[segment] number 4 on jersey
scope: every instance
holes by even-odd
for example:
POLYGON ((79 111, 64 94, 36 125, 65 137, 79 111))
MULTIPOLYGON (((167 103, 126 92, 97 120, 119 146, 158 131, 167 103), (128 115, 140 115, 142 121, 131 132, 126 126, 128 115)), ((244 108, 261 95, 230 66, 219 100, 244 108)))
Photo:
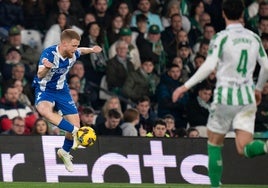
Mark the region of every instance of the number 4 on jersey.
POLYGON ((237 72, 242 74, 243 77, 245 77, 247 72, 248 54, 247 50, 241 50, 241 52, 238 66, 237 67, 237 72))

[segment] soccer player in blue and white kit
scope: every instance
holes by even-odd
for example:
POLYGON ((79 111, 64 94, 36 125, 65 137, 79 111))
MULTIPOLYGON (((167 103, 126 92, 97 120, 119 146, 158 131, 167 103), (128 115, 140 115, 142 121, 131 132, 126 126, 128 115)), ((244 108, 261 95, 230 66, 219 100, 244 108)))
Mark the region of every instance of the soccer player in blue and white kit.
POLYGON ((208 131, 208 154, 209 158, 208 165, 208 173, 212 188, 216 188, 220 187, 220 182, 222 175, 223 168, 222 164, 222 149, 225 135, 232 126, 235 131, 236 135, 235 141, 237 150, 240 155, 250 158, 267 153, 267 147, 268 143, 260 140, 253 140, 255 116, 257 106, 261 100, 261 91, 268 78, 268 59, 259 36, 243 27, 239 20, 243 15, 244 5, 242 0, 224 0, 222 6, 223 14, 226 24, 226 29, 216 34, 210 43, 208 55, 204 63, 192 77, 182 86, 176 89, 173 94, 173 100, 174 102, 192 87, 207 77, 210 73, 216 69, 216 76, 217 80, 216 87, 214 91, 214 99, 211 108, 211 110, 207 125, 208 131), (253 73, 257 62, 260 64, 261 68, 256 87, 253 81, 253 73))
POLYGON ((35 102, 36 108, 41 115, 53 124, 66 131, 66 135, 63 146, 57 152, 58 155, 63 161, 67 170, 71 172, 75 169, 73 169, 72 157, 69 153, 71 149, 76 149, 79 145, 77 138, 76 133, 80 125, 80 121, 77 109, 71 97, 66 79, 66 76, 76 60, 80 55, 92 53, 98 53, 102 51, 102 47, 96 46, 91 48, 83 47, 78 48, 81 39, 79 34, 71 29, 66 29, 61 34, 61 39, 60 44, 49 47, 43 50, 39 61, 38 70, 33 82, 33 86, 35 89, 35 102), (61 111, 62 115, 60 115, 53 111, 54 108, 61 111))

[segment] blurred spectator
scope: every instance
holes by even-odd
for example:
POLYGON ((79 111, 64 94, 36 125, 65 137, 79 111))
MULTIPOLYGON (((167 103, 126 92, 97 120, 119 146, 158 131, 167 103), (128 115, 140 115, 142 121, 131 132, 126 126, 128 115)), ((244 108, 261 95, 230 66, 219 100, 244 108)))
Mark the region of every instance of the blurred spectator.
POLYGON ((257 107, 256 117, 255 122, 255 131, 258 132, 264 132, 268 130, 268 83, 267 81, 263 88, 262 94, 262 98, 261 102, 257 107))
POLYGON ((225 28, 225 24, 224 20, 222 16, 222 0, 203 0, 204 4, 205 12, 209 14, 211 18, 211 22, 212 24, 215 28, 216 32, 217 32, 224 29, 225 28))
POLYGON ((191 28, 188 34, 189 36, 190 41, 189 41, 191 48, 197 41, 198 37, 202 35, 203 31, 203 29, 201 23, 201 16, 204 12, 204 4, 202 0, 193 0, 191 3, 191 8, 189 17, 191 24, 191 28))
MULTIPOLYGON (((25 66, 23 64, 19 63, 15 65, 13 65, 12 70, 12 74, 10 79, 20 80, 22 82, 23 88, 23 93, 26 94, 29 99, 32 105, 33 103, 34 105, 34 100, 33 91, 32 84, 25 76, 25 72, 28 70, 25 70, 25 66)), ((4 85, 6 85, 5 82, 4 85)))
POLYGON ((202 83, 197 86, 197 96, 193 96, 189 101, 187 104, 186 109, 187 119, 190 125, 190 127, 195 127, 199 132, 201 137, 207 137, 207 132, 206 127, 209 115, 210 107, 210 102, 213 92, 212 94, 213 91, 211 87, 205 83, 202 83))
POLYGON ((107 36, 109 46, 110 46, 119 39, 120 35, 120 30, 123 26, 123 18, 118 14, 114 14, 116 15, 113 15, 111 22, 108 27, 107 30, 106 34, 107 36))
POLYGON ((268 15, 268 2, 266 1, 260 0, 262 1, 258 1, 259 5, 258 11, 256 15, 248 16, 250 15, 245 14, 245 22, 246 28, 247 28, 253 31, 254 32, 259 33, 258 30, 258 26, 260 22, 259 22, 261 17, 267 17, 268 15))
POLYGON ((81 83, 79 82, 81 82, 79 76, 75 74, 73 74, 69 76, 68 79, 67 84, 68 82, 69 88, 72 88, 78 91, 79 92, 81 87, 81 83))
POLYGON ((216 70, 214 70, 214 71, 210 73, 208 77, 203 81, 213 89, 211 90, 214 90, 216 86, 216 70))
POLYGON ((167 46, 165 50, 166 50, 168 61, 168 62, 172 61, 176 56, 177 58, 178 47, 180 43, 184 43, 189 42, 189 39, 187 33, 183 30, 181 30, 177 32, 174 40, 167 46))
POLYGON ((21 64, 26 70, 26 76, 28 78, 32 76, 28 73, 30 73, 30 69, 28 65, 24 65, 22 62, 22 58, 21 53, 19 50, 14 47, 11 47, 7 52, 5 56, 5 62, 2 64, 0 69, 3 77, 6 81, 7 80, 11 78, 12 78, 12 70, 14 66, 14 65, 21 64))
POLYGON ((9 130, 5 130, 7 131, 0 133, 3 135, 14 135, 16 136, 25 135, 25 127, 26 129, 24 118, 23 118, 19 116, 15 116, 11 121, 12 121, 11 124, 11 128, 9 130))
POLYGON ((138 10, 135 10, 132 17, 131 21, 131 25, 132 27, 136 27, 136 15, 141 14, 141 13, 145 15, 148 19, 149 25, 147 26, 156 25, 158 26, 160 31, 163 31, 163 28, 161 20, 159 16, 160 15, 155 14, 151 12, 150 13, 151 4, 150 0, 138 0, 138 10))
POLYGON ((146 134, 146 137, 171 137, 166 133, 167 129, 167 126, 165 121, 161 119, 157 119, 159 120, 156 120, 153 126, 153 131, 146 134))
POLYGON ((152 110, 150 98, 146 96, 144 96, 138 100, 137 105, 136 107, 140 114, 140 120, 138 124, 137 123, 136 128, 138 131, 140 136, 146 136, 147 133, 152 131, 153 125, 155 121, 157 118, 157 116, 153 109, 152 110))
POLYGON ((4 57, 8 50, 12 47, 18 49, 20 52, 22 57, 21 58, 21 62, 26 65, 29 66, 30 70, 29 76, 30 74, 32 79, 35 73, 38 60, 40 55, 36 49, 34 49, 27 45, 23 44, 22 44, 20 27, 14 26, 10 28, 9 32, 9 36, 8 40, 3 46, 1 50, 1 56, 4 57))
POLYGON ((187 69, 188 77, 190 77, 194 74, 195 70, 195 68, 193 62, 191 61, 192 51, 188 42, 180 42, 178 45, 178 47, 177 56, 181 57, 183 62, 183 66, 186 71, 187 69))
POLYGON ((79 94, 77 89, 75 88, 73 88, 69 86, 70 92, 71 95, 75 105, 79 113, 83 108, 83 105, 80 105, 79 100, 79 94))
POLYGON ((181 30, 182 30, 182 19, 180 15, 178 14, 174 14, 170 17, 171 21, 171 25, 170 26, 165 28, 165 30, 161 32, 161 41, 163 41, 163 46, 166 52, 168 49, 172 43, 176 38, 177 33, 181 30))
POLYGON ((94 126, 95 122, 94 124, 95 113, 94 109, 90 107, 84 107, 79 114, 80 118, 80 127, 87 126, 89 126, 93 128, 94 130, 95 128, 95 124, 94 126))
POLYGON ((178 138, 182 138, 186 137, 186 133, 187 135, 186 130, 185 128, 176 128, 174 132, 174 136, 172 137, 178 138))
POLYGON ((186 137, 189 138, 196 138, 201 137, 199 135, 199 131, 195 128, 193 127, 191 127, 187 129, 186 132, 186 137))
POLYGON ((63 13, 67 16, 68 24, 69 25, 73 26, 73 25, 80 27, 79 18, 77 18, 82 16, 83 19, 84 13, 83 8, 80 8, 78 12, 75 12, 71 10, 71 6, 74 8, 78 6, 79 5, 79 1, 72 1, 72 3, 71 5, 71 0, 57 0, 57 2, 55 8, 51 10, 49 10, 48 18, 46 20, 46 27, 47 29, 51 27, 54 24, 56 24, 59 13, 63 13), (73 4, 74 2, 75 4, 74 6, 73 4))
POLYGON ((82 29, 85 30, 87 25, 90 23, 95 22, 96 22, 96 19, 93 13, 89 12, 87 12, 84 17, 84 19, 82 29))
POLYGON ((151 12, 156 14, 160 16, 161 10, 162 12, 162 7, 164 3, 163 1, 165 0, 150 0, 150 5, 151 3, 150 10, 151 12))
POLYGON ((13 86, 8 86, 10 87, 7 87, 4 93, 4 97, 0 99, 0 130, 2 131, 6 131, 12 128, 12 119, 17 116, 22 116, 20 117, 24 118, 26 127, 25 128, 25 133, 30 133, 36 119, 36 117, 34 113, 31 109, 30 107, 26 106, 19 102, 19 93, 18 89, 13 86))
POLYGON ((176 134, 175 119, 171 114, 168 114, 163 117, 165 118, 163 118, 166 123, 167 127, 167 129, 166 133, 171 137, 175 137, 176 136, 175 132, 176 134))
POLYGON ((18 89, 19 95, 19 102, 23 104, 24 105, 28 106, 33 109, 33 108, 29 99, 28 96, 23 93, 23 85, 21 80, 15 79, 12 79, 8 80, 6 83, 5 81, 5 86, 13 86, 18 89))
MULTIPOLYGON (((261 41, 263 45, 264 49, 267 55, 268 53, 268 33, 262 33, 260 37, 261 39, 261 41)), ((260 69, 260 65, 257 63, 253 74, 253 78, 254 82, 257 82, 258 77, 260 69)), ((267 7, 268 9, 268 6, 267 7)))
POLYGON ((124 41, 118 41, 116 44, 116 56, 115 56, 107 62, 106 79, 108 87, 108 90, 112 92, 117 95, 121 95, 121 90, 126 79, 128 74, 129 74, 135 70, 134 67, 133 63, 129 60, 127 56, 128 50, 128 44, 124 41))
POLYGON ((123 19, 123 26, 126 27, 130 27, 130 24, 132 15, 128 2, 127 4, 127 0, 122 0, 124 1, 120 1, 116 6, 115 12, 120 15, 123 19))
POLYGON ((91 12, 94 14, 94 15, 98 24, 100 25, 101 29, 106 30, 109 25, 110 25, 111 21, 111 16, 109 12, 108 11, 108 1, 106 0, 95 0, 94 2, 93 0, 93 5, 92 10, 88 11, 91 12))
POLYGON ((71 76, 76 75, 79 79, 79 83, 77 83, 78 87, 74 86, 71 86, 77 89, 79 93, 79 103, 84 106, 91 106, 95 109, 99 109, 101 104, 98 98, 98 94, 96 90, 85 76, 85 70, 84 65, 81 61, 77 60, 70 70, 69 75, 71 76))
POLYGON ((146 96, 150 97, 151 101, 155 101, 155 96, 156 86, 158 85, 159 81, 159 77, 153 72, 154 70, 154 63, 149 59, 143 59, 142 62, 141 67, 137 70, 128 74, 127 78, 123 86, 122 91, 123 95, 130 99, 134 102, 136 103, 138 100, 144 96, 146 96))
POLYGON ((129 60, 133 63, 135 70, 136 70, 140 67, 141 63, 139 51, 137 47, 133 38, 134 37, 130 28, 124 27, 120 29, 119 36, 119 40, 116 41, 116 42, 111 45, 109 51, 109 57, 110 59, 114 57, 116 54, 116 45, 118 41, 120 40, 125 41, 128 45, 128 56, 129 60))
MULTIPOLYGON (((210 41, 209 39, 205 39, 205 38, 201 40, 199 44, 198 42, 197 45, 199 45, 198 51, 197 51, 195 55, 198 54, 203 55, 201 56, 207 57, 209 46, 210 41)), ((194 54, 193 55, 194 57, 194 54)))
POLYGON ((69 25, 67 21, 67 14, 65 13, 58 13, 57 18, 57 22, 49 27, 48 31, 47 31, 44 39, 43 46, 44 49, 49 47, 53 45, 56 45, 60 43, 60 37, 63 30, 68 29, 74 29, 78 34, 82 35, 83 31, 83 30, 74 25, 69 25))
POLYGON ((133 108, 128 108, 124 113, 123 118, 123 122, 120 126, 122 130, 122 135, 125 136, 138 136, 138 132, 135 127, 135 126, 139 121, 139 114, 138 110, 133 108))
POLYGON ((245 19, 249 19, 257 15, 259 10, 259 3, 264 0, 257 0, 255 1, 245 1, 245 5, 244 16, 245 19))
POLYGON ((188 34, 189 30, 190 32, 191 24, 188 18, 182 14, 181 13, 180 9, 180 5, 181 1, 175 0, 169 0, 167 4, 167 8, 163 10, 163 15, 161 19, 163 27, 168 27, 170 26, 172 21, 171 22, 171 17, 176 14, 177 14, 181 15, 181 22, 183 30, 185 30, 188 34))
MULTIPOLYGON (((102 78, 105 73, 106 67, 106 63, 107 57, 104 51, 100 52, 102 53, 91 53, 83 56, 79 59, 83 62, 85 70, 87 70, 85 73, 86 78, 90 81, 94 83, 99 86, 102 78)), ((93 47, 94 45, 98 45, 102 47, 104 46, 104 41, 103 36, 101 36, 99 23, 95 22, 90 22, 87 26, 81 38, 80 46, 93 47)))
POLYGON ((206 57, 198 53, 197 53, 194 58, 194 62, 192 63, 194 63, 195 71, 195 73, 204 62, 206 57))
POLYGON ((97 135, 108 136, 122 136, 122 129, 120 127, 120 122, 122 117, 120 112, 119 112, 115 109, 111 109, 110 111, 109 109, 105 122, 100 124, 96 126, 96 133, 97 135))
POLYGON ((264 49, 267 55, 268 53, 268 33, 262 33, 262 35, 260 36, 262 44, 263 44, 264 49))
POLYGON ((22 6, 24 17, 24 24, 23 24, 25 29, 32 29, 40 31, 43 35, 46 29, 45 27, 46 15, 46 9, 45 0, 23 0, 23 4, 22 6))
POLYGON ((136 44, 136 40, 139 34, 145 35, 144 36, 145 39, 147 36, 147 28, 149 27, 148 24, 148 18, 143 14, 138 14, 136 17, 136 26, 131 27, 131 29, 133 32, 133 39, 135 42, 136 44))
POLYGON ((50 135, 50 129, 47 121, 42 118, 38 118, 35 122, 32 129, 31 135, 37 135, 41 136, 46 135, 50 135))
POLYGON ((206 126, 209 114, 210 106, 210 100, 212 96, 213 92, 211 87, 205 83, 203 83, 203 82, 199 84, 196 89, 197 91, 197 95, 192 96, 188 103, 187 104, 186 113, 187 111, 187 118, 189 123, 191 127, 200 126, 206 126))
POLYGON ((172 60, 171 64, 174 64, 180 67, 181 71, 180 82, 185 83, 189 78, 188 73, 186 69, 183 65, 182 58, 178 56, 176 57, 172 60))
POLYGON ((167 62, 166 54, 161 40, 160 28, 156 25, 151 25, 149 28, 148 32, 148 36, 146 38, 144 34, 140 33, 137 38, 136 41, 137 46, 139 50, 141 60, 142 59, 146 59, 151 58, 155 64, 155 69, 157 74, 160 75, 165 71, 167 62))
POLYGON ((266 17, 261 17, 259 18, 258 29, 258 33, 256 33, 260 36, 261 36, 263 32, 264 33, 268 34, 268 16, 264 16, 266 17))
POLYGON ((208 13, 204 11, 200 16, 200 22, 199 20, 200 24, 202 33, 204 33, 204 29, 205 25, 210 24, 211 24, 211 17, 208 13))
POLYGON ((183 65, 182 58, 178 56, 176 57, 175 57, 171 63, 172 64, 174 64, 180 67, 181 71, 183 69, 183 65))
MULTIPOLYGON (((8 40, 8 31, 4 28, 0 26, 0 49, 2 49, 3 44, 7 42, 6 41, 8 40)), ((0 53, 0 63, 3 62, 3 58, 4 59, 1 55, 0 53)))
POLYGON ((162 119, 165 115, 170 114, 174 116, 177 128, 181 127, 185 128, 187 123, 185 116, 185 108, 186 104, 188 101, 188 96, 187 94, 174 103, 173 101, 172 103, 172 94, 175 89, 183 84, 183 83, 180 82, 181 70, 179 66, 172 64, 164 75, 162 75, 159 85, 157 86, 156 97, 157 95, 158 109, 158 117, 162 119))
POLYGON ((187 31, 181 30, 177 32, 176 38, 177 44, 181 42, 189 42, 189 38, 187 33, 185 32, 187 31))
POLYGON ((193 49, 194 53, 198 53, 197 52, 200 48, 202 42, 204 41, 208 41, 208 44, 212 38, 215 34, 216 33, 215 29, 213 25, 209 23, 210 24, 205 24, 204 29, 203 35, 199 37, 197 41, 193 47, 193 49))
POLYGON ((108 111, 112 109, 116 109, 121 115, 122 117, 123 115, 120 101, 118 97, 119 96, 112 96, 107 100, 106 101, 103 106, 102 109, 101 113, 99 114, 98 115, 96 119, 96 124, 95 122, 96 126, 97 126, 102 123, 104 123, 108 114, 108 111))
POLYGON ((22 5, 22 1, 20 0, 4 0, 0 1, 0 26, 6 28, 7 30, 11 27, 15 25, 23 26, 24 20, 22 5))

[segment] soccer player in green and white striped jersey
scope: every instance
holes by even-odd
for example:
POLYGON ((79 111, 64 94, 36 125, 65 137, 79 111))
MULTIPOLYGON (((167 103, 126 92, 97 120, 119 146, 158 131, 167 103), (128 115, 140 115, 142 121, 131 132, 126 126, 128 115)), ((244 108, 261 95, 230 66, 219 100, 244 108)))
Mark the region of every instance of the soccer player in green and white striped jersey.
POLYGON ((207 58, 203 65, 198 70, 184 85, 176 89, 173 94, 173 100, 174 102, 192 87, 207 77, 210 73, 216 69, 216 73, 217 83, 214 92, 214 99, 207 125, 208 131, 208 150, 209 162, 208 167, 211 187, 219 187, 222 174, 222 148, 224 141, 225 134, 230 130, 231 126, 235 130, 236 136, 236 147, 239 154, 249 158, 267 153, 268 144, 259 140, 253 140, 255 115, 257 107, 261 100, 261 92, 264 85, 268 78, 268 60, 259 36, 243 27, 239 20, 243 15, 244 5, 242 0, 224 0, 222 5, 224 18, 226 23, 226 29, 216 34, 212 40, 211 40, 207 58), (253 74, 257 61, 261 67, 258 79, 256 86, 253 81, 253 74))

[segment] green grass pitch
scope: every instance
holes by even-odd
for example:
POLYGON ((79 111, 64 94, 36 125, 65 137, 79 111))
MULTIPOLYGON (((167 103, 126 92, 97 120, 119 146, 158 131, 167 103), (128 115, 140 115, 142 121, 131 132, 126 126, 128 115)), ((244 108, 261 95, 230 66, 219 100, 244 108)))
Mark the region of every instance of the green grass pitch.
MULTIPOLYGON (((201 185, 181 184, 137 184, 117 183, 102 183, 98 184, 88 183, 54 183, 34 182, 0 182, 0 188, 208 188, 211 186, 205 185, 201 185)), ((266 185, 222 185, 221 188, 267 188, 268 186, 266 185)))

